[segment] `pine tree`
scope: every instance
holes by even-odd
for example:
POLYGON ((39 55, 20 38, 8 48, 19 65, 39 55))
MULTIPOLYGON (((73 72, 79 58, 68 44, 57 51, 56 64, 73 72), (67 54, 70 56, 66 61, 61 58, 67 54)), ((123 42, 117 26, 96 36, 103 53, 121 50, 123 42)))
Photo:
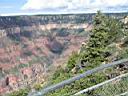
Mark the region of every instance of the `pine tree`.
POLYGON ((85 46, 85 50, 80 54, 82 54, 81 56, 82 60, 86 61, 84 62, 89 62, 90 64, 94 64, 96 65, 101 63, 105 61, 106 61, 106 56, 107 58, 110 54, 106 47, 112 42, 115 40, 116 36, 115 35, 119 32, 116 32, 114 28, 114 30, 111 29, 113 28, 113 25, 110 24, 114 24, 109 21, 111 19, 101 13, 102 12, 98 11, 94 18, 93 26, 94 26, 91 33, 90 39, 86 47, 85 46), (112 31, 113 31, 114 32, 110 32, 112 31))

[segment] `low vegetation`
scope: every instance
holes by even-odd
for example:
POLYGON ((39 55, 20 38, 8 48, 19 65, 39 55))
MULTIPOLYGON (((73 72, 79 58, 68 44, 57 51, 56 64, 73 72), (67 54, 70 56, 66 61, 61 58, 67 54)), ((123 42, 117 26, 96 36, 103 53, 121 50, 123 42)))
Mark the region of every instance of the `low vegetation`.
POLYGON ((18 91, 12 92, 14 93, 9 94, 9 96, 27 96, 29 91, 29 89, 27 88, 23 89, 21 89, 18 91))
MULTIPOLYGON (((58 69, 53 76, 52 81, 53 84, 58 83, 75 75, 91 69, 101 65, 102 64, 118 60, 123 58, 127 58, 128 57, 127 52, 127 47, 122 46, 125 42, 122 41, 122 38, 127 38, 126 31, 126 30, 124 31, 123 23, 111 17, 106 16, 99 11, 95 16, 94 18, 93 25, 94 26, 90 36, 90 38, 87 44, 81 48, 80 53, 73 53, 68 62, 66 68, 63 69, 63 68, 58 69), (125 51, 123 50, 124 48, 125 50, 125 51)), ((75 82, 60 89, 55 91, 48 94, 46 95, 49 96, 70 96, 79 91, 80 90, 84 89, 97 84, 106 80, 112 78, 113 74, 117 74, 115 76, 119 75, 120 73, 115 68, 109 69, 110 71, 105 72, 95 73, 95 74, 79 80, 80 81, 75 81, 75 82), (108 76, 109 73, 109 78, 108 76)), ((91 96, 95 93, 92 92, 90 92, 86 95, 91 96)))

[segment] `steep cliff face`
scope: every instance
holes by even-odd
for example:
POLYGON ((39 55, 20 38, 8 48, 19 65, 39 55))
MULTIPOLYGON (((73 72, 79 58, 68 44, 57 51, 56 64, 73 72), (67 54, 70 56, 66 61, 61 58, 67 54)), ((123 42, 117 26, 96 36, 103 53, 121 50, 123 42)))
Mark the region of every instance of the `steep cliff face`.
POLYGON ((85 19, 91 17, 84 15, 55 15, 51 16, 47 15, 49 16, 30 16, 8 17, 0 17, 0 93, 9 92, 18 88, 22 88, 22 87, 30 85, 34 82, 44 82, 45 80, 46 73, 49 73, 50 70, 54 70, 56 67, 64 64, 70 55, 73 51, 77 51, 80 47, 82 42, 86 40, 88 37, 89 31, 92 27, 91 24, 87 23, 85 19))
MULTIPOLYGON (((72 52, 77 51, 80 49, 81 45, 82 42, 88 40, 90 31, 92 28, 91 21, 92 23, 92 18, 94 14, 80 14, 76 15, 47 15, 41 16, 43 15, 33 16, 24 16, 4 17, 0 17, 0 94, 7 92, 30 85, 36 82, 44 82, 46 78, 47 73, 52 70, 58 66, 64 66, 64 65, 68 59, 72 52)), ((122 15, 115 14, 114 16, 118 16, 122 17, 122 15)))

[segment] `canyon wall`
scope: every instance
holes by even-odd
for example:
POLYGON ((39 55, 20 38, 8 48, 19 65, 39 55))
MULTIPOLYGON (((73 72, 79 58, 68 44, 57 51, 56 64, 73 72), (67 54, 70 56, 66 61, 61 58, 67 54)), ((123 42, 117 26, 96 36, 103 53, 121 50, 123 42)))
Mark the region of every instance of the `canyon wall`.
MULTIPOLYGON (((90 32, 93 26, 92 25, 92 19, 94 15, 94 14, 73 14, 65 15, 67 14, 63 15, 48 15, 26 16, 16 16, 0 17, 0 94, 10 92, 19 88, 22 88, 26 86, 30 86, 30 88, 33 83, 40 83, 45 82, 47 74, 54 70, 59 66, 64 66, 72 52, 76 52, 80 49, 81 45, 82 42, 86 42, 88 40, 90 32)), ((117 18, 122 18, 122 17, 127 14, 111 14, 111 16, 115 16, 117 18)))

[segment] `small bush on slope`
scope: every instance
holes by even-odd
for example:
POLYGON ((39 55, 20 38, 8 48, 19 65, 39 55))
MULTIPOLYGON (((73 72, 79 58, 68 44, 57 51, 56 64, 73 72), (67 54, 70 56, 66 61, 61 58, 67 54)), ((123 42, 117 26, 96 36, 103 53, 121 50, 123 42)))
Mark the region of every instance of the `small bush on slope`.
POLYGON ((9 96, 27 96, 29 91, 29 89, 25 88, 26 89, 21 89, 18 91, 16 91, 10 94, 9 96))

